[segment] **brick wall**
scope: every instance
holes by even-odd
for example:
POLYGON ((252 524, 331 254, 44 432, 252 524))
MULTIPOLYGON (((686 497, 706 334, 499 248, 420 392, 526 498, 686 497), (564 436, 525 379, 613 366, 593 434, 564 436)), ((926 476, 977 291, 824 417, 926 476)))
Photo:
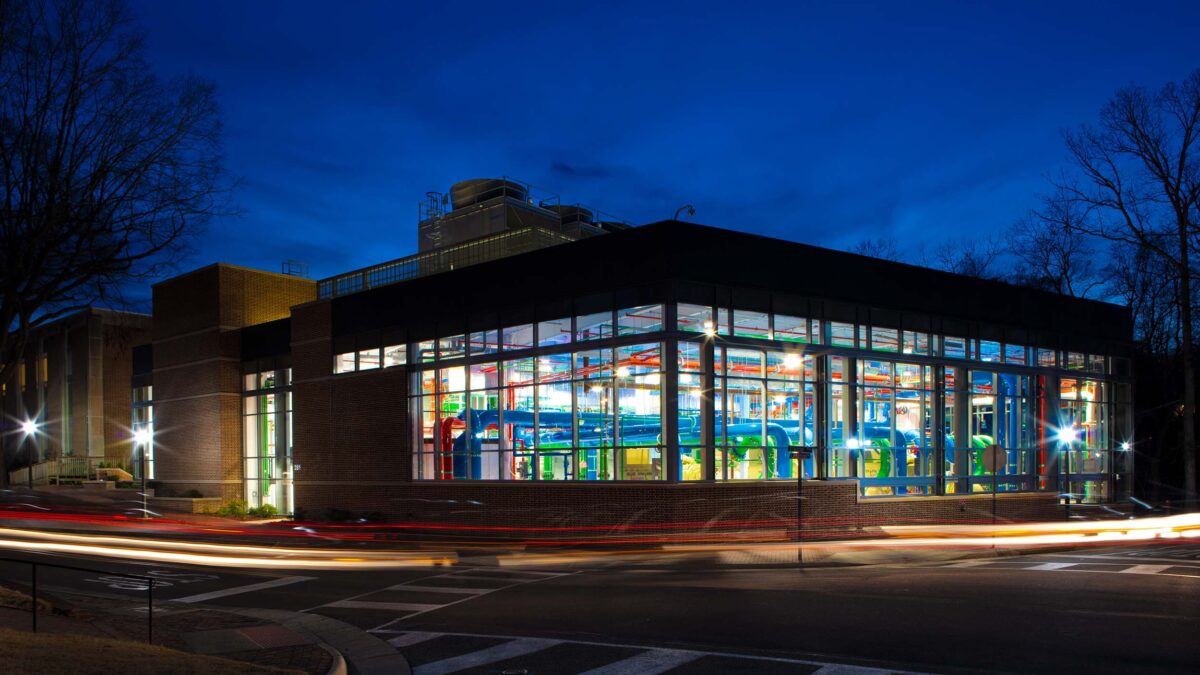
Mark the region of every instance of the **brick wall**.
MULTIPOLYGON (((295 498, 308 517, 321 518, 330 507, 358 514, 379 513, 392 521, 477 528, 517 528, 517 536, 552 536, 561 529, 587 528, 600 533, 794 529, 797 516, 796 483, 702 483, 680 484, 617 483, 600 484, 542 483, 388 483, 366 470, 355 482, 297 481, 295 498)), ((807 534, 832 536, 869 530, 874 526, 932 523, 991 523, 992 498, 987 495, 859 500, 855 482, 835 481, 805 481, 803 525, 807 534)), ((1061 511, 1052 494, 1002 494, 995 500, 1000 523, 1061 519, 1061 511)))
POLYGON ((177 493, 193 488, 205 495, 228 499, 243 496, 242 404, 240 328, 289 316, 289 307, 315 299, 316 282, 295 277, 217 264, 163 282, 154 286, 154 399, 157 478, 177 493))
MULTIPOLYGON (((293 461, 301 467, 294 480, 297 504, 316 515, 328 508, 349 508, 336 505, 337 495, 359 493, 365 483, 378 482, 398 483, 409 480, 411 473, 409 454, 409 426, 407 408, 408 369, 393 368, 333 376, 330 334, 330 302, 322 301, 294 308, 292 316, 293 418, 295 427, 293 461), (306 495, 313 498, 312 507, 305 503, 306 495)), ((381 509, 369 507, 374 498, 356 499, 355 511, 375 511, 381 509)))

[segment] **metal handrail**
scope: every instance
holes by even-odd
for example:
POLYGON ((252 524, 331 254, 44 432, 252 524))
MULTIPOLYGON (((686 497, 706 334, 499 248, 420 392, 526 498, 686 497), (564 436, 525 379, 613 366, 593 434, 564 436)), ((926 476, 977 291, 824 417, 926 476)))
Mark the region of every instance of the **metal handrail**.
POLYGON ((91 568, 10 558, 0 558, 0 562, 27 564, 31 566, 31 585, 32 589, 31 602, 31 612, 32 632, 37 633, 37 567, 41 566, 114 576, 139 580, 147 582, 147 644, 153 644, 153 588, 155 580, 151 577, 147 577, 91 568))
MULTIPOLYGON (((454 261, 449 259, 456 254, 468 255, 495 245, 504 239, 528 236, 527 230, 536 230, 548 239, 557 239, 559 244, 571 241, 569 237, 543 228, 531 227, 520 230, 513 230, 493 238, 465 242, 443 249, 425 252, 324 279, 318 282, 318 297, 322 299, 341 296, 453 269, 454 261)), ((469 264, 491 260, 494 256, 483 255, 477 260, 464 263, 469 264)))

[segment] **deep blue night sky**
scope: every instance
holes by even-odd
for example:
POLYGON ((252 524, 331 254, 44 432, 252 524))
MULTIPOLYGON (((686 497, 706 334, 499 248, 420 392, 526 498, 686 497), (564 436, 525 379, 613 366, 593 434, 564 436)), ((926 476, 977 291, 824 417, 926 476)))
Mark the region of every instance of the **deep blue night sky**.
POLYGON ((864 237, 895 236, 909 256, 948 237, 1001 231, 1026 212, 1065 157, 1059 130, 1090 120, 1117 87, 1133 81, 1157 87, 1200 66, 1200 3, 961 3, 622 3, 448 3, 436 8, 400 2, 237 2, 136 0, 134 6, 150 35, 150 56, 163 75, 192 71, 217 82, 225 124, 228 169, 242 181, 234 197, 244 214, 212 225, 187 267, 222 261, 276 270, 285 258, 305 260, 315 279, 415 252, 416 205, 424 193, 466 178, 506 174, 637 223, 665 219, 684 203, 695 203, 698 222, 834 247, 848 247, 864 237))

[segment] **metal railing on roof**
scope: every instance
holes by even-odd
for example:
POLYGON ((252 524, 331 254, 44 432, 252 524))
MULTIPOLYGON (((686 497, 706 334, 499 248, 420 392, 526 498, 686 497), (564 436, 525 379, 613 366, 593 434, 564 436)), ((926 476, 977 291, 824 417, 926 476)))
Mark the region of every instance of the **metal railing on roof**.
POLYGON ((572 241, 571 236, 535 227, 527 227, 441 249, 418 254, 328 278, 318 282, 318 297, 324 299, 341 296, 447 271, 572 241))

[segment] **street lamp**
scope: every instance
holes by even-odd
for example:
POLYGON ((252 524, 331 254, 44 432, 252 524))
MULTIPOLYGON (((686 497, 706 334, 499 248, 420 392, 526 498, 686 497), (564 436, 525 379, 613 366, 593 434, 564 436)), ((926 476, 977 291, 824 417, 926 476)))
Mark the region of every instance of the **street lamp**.
POLYGON ((803 543, 802 522, 803 486, 805 462, 812 455, 815 448, 808 446, 796 446, 789 448, 790 457, 798 460, 797 483, 797 537, 798 562, 803 564, 803 543))
POLYGON ((1069 522, 1070 514, 1071 493, 1069 464, 1070 460, 1070 452, 1072 445, 1078 440, 1078 432, 1073 424, 1058 430, 1056 435, 1058 443, 1063 450, 1063 465, 1062 469, 1065 473, 1065 517, 1069 522))
POLYGON ((141 481, 141 491, 143 499, 143 518, 148 517, 147 488, 147 452, 151 446, 153 435, 151 428, 147 427, 140 427, 134 431, 133 439, 135 446, 139 450, 141 481))
POLYGON ((27 467, 28 488, 33 489, 33 466, 35 462, 36 442, 36 435, 38 431, 38 424, 35 420, 25 419, 21 424, 21 428, 23 435, 22 442, 28 444, 33 437, 35 445, 29 447, 29 463, 27 467))

